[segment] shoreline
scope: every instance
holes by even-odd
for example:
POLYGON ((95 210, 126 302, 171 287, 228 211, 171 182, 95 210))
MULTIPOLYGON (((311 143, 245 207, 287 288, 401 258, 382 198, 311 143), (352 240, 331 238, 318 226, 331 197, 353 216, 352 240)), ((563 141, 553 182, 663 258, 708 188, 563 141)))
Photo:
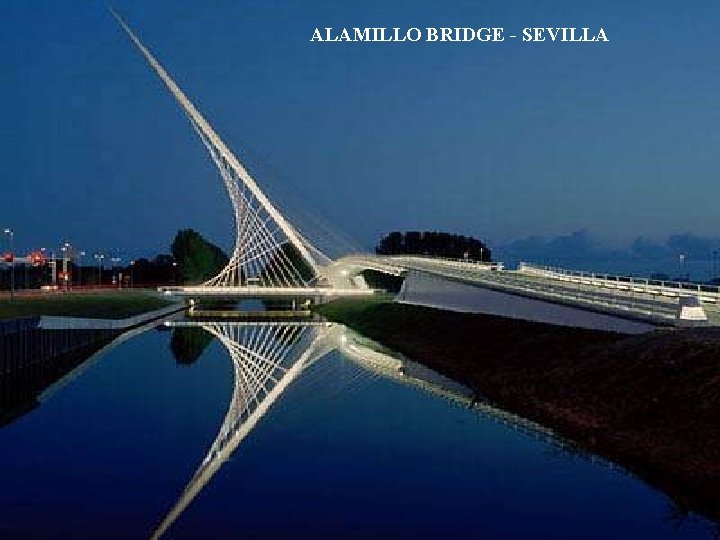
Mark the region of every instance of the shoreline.
POLYGON ((695 512, 718 522, 720 516, 720 329, 665 329, 634 336, 475 314, 453 312, 392 302, 386 299, 363 301, 341 300, 319 307, 317 311, 332 321, 342 323, 368 337, 467 386, 493 405, 548 427, 583 452, 594 454, 617 464, 646 483, 668 495, 679 512, 695 512))

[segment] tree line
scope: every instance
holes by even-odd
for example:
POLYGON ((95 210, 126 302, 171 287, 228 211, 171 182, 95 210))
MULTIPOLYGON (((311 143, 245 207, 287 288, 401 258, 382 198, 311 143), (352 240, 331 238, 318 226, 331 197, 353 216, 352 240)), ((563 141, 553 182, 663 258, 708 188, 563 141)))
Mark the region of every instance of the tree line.
POLYGON ((394 231, 383 237, 375 249, 377 254, 386 255, 423 255, 427 256, 484 261, 488 262, 492 260, 492 252, 484 242, 475 238, 451 233, 430 231, 410 231, 404 232, 394 231))

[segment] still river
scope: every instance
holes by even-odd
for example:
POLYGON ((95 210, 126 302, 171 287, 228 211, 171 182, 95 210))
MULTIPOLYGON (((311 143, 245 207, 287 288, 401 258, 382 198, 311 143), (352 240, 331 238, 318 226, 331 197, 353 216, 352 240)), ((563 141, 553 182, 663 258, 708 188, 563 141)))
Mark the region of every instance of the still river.
POLYGON ((679 515, 665 496, 609 464, 572 453, 538 427, 476 403, 466 388, 379 348, 337 325, 270 323, 182 323, 176 327, 151 328, 98 353, 76 371, 41 394, 39 405, 0 428, 0 538, 222 538, 374 538, 601 539, 712 539, 711 526, 698 518, 679 515))

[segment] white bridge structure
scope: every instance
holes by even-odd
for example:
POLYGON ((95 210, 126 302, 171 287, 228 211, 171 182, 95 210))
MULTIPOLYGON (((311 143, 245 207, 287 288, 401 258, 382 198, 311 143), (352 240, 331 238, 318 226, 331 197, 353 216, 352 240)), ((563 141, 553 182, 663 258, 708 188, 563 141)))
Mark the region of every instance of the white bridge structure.
MULTIPOLYGON (((120 16, 111 10, 118 22, 177 101, 219 170, 234 210, 235 244, 227 266, 202 285, 160 288, 165 294, 191 297, 256 298, 272 297, 313 298, 320 301, 333 297, 369 295, 373 293, 360 273, 369 269, 396 275, 429 275, 505 294, 492 301, 508 304, 508 309, 493 310, 493 314, 512 316, 517 311, 509 306, 519 298, 528 298, 547 304, 556 304, 659 324, 706 324, 708 320, 719 322, 720 289, 716 287, 679 285, 675 283, 658 283, 616 277, 560 272, 524 264, 516 271, 505 270, 502 264, 412 256, 381 256, 370 254, 355 254, 333 260, 312 244, 266 195, 255 179, 120 16)), ((404 294, 405 301, 413 302, 410 294, 404 294)))
POLYGON ((119 15, 113 12, 119 23, 179 104, 218 168, 233 206, 236 232, 235 245, 226 267, 218 274, 200 286, 165 288, 169 293, 198 296, 218 294, 240 296, 309 294, 326 295, 368 294, 372 292, 366 287, 356 286, 342 275, 327 271, 332 261, 312 244, 290 223, 260 188, 255 180, 170 76, 119 15))

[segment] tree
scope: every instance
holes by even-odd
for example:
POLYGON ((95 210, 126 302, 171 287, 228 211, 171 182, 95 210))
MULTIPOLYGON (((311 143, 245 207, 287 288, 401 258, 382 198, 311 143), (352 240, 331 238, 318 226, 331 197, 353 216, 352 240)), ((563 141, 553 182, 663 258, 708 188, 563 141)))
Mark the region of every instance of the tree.
POLYGON ((178 364, 189 365, 195 362, 201 355, 213 339, 211 334, 203 329, 198 327, 178 327, 173 330, 170 342, 170 348, 178 364))
POLYGON ((222 249, 206 240, 197 232, 192 229, 185 229, 178 232, 171 246, 172 255, 178 266, 180 281, 185 284, 196 284, 201 283, 215 276, 228 263, 229 259, 222 249))
POLYGON ((313 269, 306 261, 295 247, 289 242, 284 242, 269 259, 265 264, 260 276, 264 283, 273 284, 281 286, 289 283, 299 285, 298 280, 309 282, 315 277, 313 269), (281 267, 286 270, 280 270, 281 267))
POLYGON ((415 231, 402 232, 394 231, 382 238, 376 249, 376 253, 386 255, 398 255, 402 254, 421 255, 461 259, 466 258, 474 260, 491 261, 491 251, 485 243, 472 237, 442 232, 435 232, 427 231, 423 232, 415 231))

